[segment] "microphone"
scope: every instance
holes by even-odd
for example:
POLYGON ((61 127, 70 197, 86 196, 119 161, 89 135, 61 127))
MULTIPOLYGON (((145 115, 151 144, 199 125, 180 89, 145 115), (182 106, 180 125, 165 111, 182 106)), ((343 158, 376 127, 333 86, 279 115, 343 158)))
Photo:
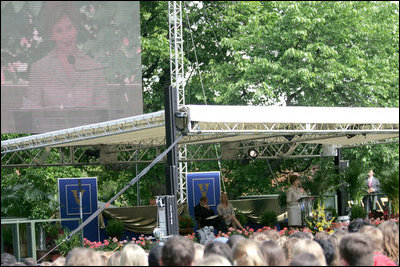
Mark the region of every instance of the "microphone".
POLYGON ((70 54, 71 55, 68 55, 67 59, 68 63, 72 65, 73 66, 73 70, 76 72, 86 72, 91 71, 100 70, 108 68, 109 67, 103 67, 88 69, 76 69, 75 67, 76 59, 74 55, 70 54))
POLYGON ((118 72, 116 75, 116 77, 120 85, 120 87, 124 95, 125 99, 126 102, 130 102, 129 101, 126 91, 125 87, 125 83, 122 77, 118 72))

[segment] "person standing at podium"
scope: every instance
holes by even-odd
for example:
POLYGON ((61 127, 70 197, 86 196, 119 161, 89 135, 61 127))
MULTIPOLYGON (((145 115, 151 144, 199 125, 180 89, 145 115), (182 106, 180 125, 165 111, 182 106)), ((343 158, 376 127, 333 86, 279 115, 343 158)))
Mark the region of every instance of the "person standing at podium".
POLYGON ((304 189, 300 187, 300 180, 299 176, 295 175, 291 175, 289 178, 289 182, 291 185, 288 189, 286 193, 287 208, 288 216, 288 226, 292 228, 296 228, 301 227, 302 223, 301 214, 301 209, 299 201, 299 199, 306 196, 304 189))
POLYGON ((378 202, 378 197, 376 194, 380 193, 380 184, 379 180, 375 177, 374 178, 374 173, 372 169, 369 172, 365 182, 367 195, 366 194, 363 198, 363 203, 367 212, 367 215, 372 211, 376 209, 376 206, 378 202))

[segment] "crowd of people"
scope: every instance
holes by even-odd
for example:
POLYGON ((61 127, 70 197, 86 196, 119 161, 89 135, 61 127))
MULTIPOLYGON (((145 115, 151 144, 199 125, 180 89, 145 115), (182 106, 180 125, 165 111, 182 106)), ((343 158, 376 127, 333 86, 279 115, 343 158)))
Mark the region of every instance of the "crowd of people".
POLYGON ((262 232, 256 232, 249 238, 239 235, 232 235, 228 237, 219 237, 202 245, 184 236, 173 236, 167 239, 162 245, 158 245, 147 251, 135 244, 127 244, 121 250, 104 252, 88 248, 76 247, 65 257, 60 257, 53 262, 46 262, 37 263, 30 257, 17 262, 12 254, 3 253, 1 257, 1 265, 16 266, 38 265, 43 266, 192 266, 294 266, 395 266, 399 265, 399 227, 395 222, 386 221, 377 226, 371 225, 367 220, 357 219, 349 224, 347 229, 340 229, 331 234, 320 232, 314 235, 308 232, 295 232, 288 236, 280 236, 276 230, 270 230, 262 232))

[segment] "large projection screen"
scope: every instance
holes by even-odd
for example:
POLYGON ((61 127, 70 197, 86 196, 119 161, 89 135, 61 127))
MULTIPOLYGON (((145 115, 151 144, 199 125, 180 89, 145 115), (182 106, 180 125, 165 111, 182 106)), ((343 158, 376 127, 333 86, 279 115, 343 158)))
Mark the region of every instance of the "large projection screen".
POLYGON ((141 64, 140 21, 139 1, 2 1, 1 6, 1 133, 41 133, 143 114, 141 64))

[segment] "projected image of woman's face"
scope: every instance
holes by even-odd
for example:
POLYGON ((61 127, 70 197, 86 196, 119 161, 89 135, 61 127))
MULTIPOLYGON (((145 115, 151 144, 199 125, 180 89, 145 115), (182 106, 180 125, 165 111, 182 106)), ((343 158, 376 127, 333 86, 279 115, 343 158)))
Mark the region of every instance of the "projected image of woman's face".
POLYGON ((78 31, 72 22, 67 16, 63 16, 60 21, 55 24, 52 29, 52 37, 55 42, 56 42, 57 49, 59 52, 72 53, 76 46, 76 39, 78 31))

